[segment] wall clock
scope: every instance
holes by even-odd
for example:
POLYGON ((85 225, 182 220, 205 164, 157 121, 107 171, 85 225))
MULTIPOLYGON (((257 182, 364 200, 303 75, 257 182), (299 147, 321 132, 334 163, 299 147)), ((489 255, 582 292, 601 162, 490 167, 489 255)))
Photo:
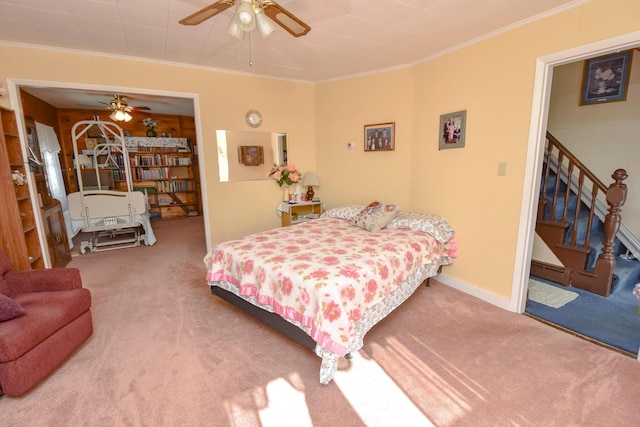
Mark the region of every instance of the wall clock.
POLYGON ((262 122, 262 118, 260 113, 255 110, 251 110, 247 112, 246 117, 246 121, 249 126, 255 128, 260 126, 262 122))

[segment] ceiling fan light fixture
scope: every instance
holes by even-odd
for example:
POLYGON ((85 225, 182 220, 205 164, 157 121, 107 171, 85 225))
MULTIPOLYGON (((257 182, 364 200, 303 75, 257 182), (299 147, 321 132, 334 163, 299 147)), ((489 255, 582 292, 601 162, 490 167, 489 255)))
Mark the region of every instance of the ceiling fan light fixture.
POLYGON ((258 10, 255 15, 256 21, 256 27, 258 31, 262 38, 265 38, 273 32, 276 28, 272 21, 266 17, 262 10, 258 10))
POLYGON ((251 23, 254 19, 255 14, 253 10, 253 7, 250 1, 242 1, 238 7, 237 13, 237 17, 241 23, 247 25, 251 23))
POLYGON ((236 38, 243 41, 245 32, 241 30, 235 17, 230 22, 227 28, 227 33, 236 38))
POLYGON ((255 29, 256 23, 255 14, 254 9, 250 0, 248 1, 242 1, 239 5, 236 14, 233 19, 237 22, 237 24, 242 31, 249 32, 255 29))
POLYGON ((125 111, 120 109, 120 110, 113 111, 109 117, 113 120, 116 121, 122 121, 126 122, 131 121, 132 117, 129 113, 125 111))

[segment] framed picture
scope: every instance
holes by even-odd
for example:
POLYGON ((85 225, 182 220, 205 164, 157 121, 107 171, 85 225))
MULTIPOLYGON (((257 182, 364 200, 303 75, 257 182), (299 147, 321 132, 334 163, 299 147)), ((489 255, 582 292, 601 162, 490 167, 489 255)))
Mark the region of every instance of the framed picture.
POLYGON ((460 148, 465 146, 466 122, 466 110, 455 112, 454 113, 444 114, 440 116, 439 149, 460 148))
POLYGON ((264 163, 264 154, 262 146, 238 146, 239 156, 239 162, 246 166, 258 166, 264 163))
POLYGON ((626 100, 631 62, 631 50, 619 53, 613 54, 590 59, 585 61, 582 79, 580 105, 588 105, 626 100))
POLYGON ((383 123, 367 125, 364 126, 364 152, 381 151, 391 151, 395 149, 395 122, 389 122, 387 123, 383 123))

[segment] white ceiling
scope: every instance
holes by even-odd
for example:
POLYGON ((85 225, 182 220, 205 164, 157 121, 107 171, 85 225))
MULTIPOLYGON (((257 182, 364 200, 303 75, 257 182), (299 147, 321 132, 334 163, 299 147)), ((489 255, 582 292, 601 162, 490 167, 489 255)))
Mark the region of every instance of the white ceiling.
POLYGON ((235 10, 231 8, 197 26, 182 26, 177 21, 213 2, 209 0, 0 0, 0 41, 93 52, 185 64, 283 79, 318 82, 414 64, 492 33, 583 3, 589 0, 281 0, 277 2, 313 28, 308 35, 295 39, 280 27, 264 40, 255 32, 241 41, 227 34, 226 28, 235 10))

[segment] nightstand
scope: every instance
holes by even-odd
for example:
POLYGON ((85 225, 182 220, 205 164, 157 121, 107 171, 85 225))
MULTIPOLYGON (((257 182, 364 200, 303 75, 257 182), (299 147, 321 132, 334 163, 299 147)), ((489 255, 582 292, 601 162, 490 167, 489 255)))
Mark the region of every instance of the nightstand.
POLYGON ((301 202, 293 204, 290 204, 286 202, 281 202, 277 210, 281 213, 282 227, 318 218, 324 211, 324 206, 322 202, 301 202))

